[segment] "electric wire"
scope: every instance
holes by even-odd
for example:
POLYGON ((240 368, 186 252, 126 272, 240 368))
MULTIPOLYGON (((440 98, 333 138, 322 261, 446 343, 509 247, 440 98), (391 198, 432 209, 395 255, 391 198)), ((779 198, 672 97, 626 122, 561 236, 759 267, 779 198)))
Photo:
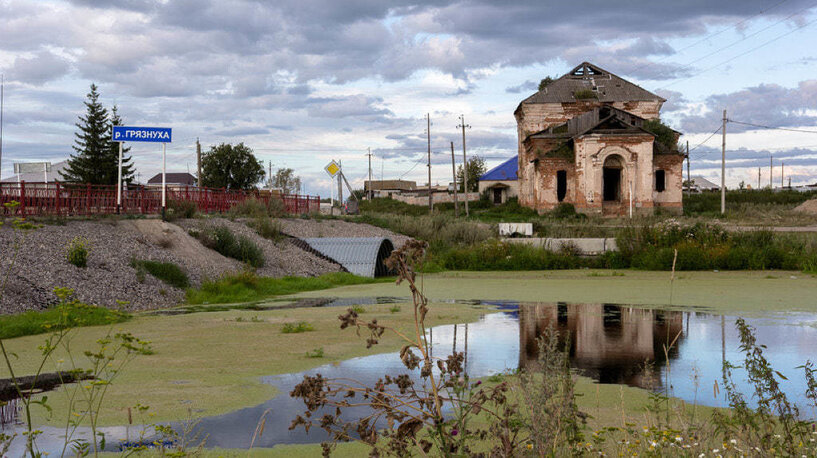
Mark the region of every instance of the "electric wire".
POLYGON ((714 65, 697 72, 689 76, 676 79, 675 81, 657 89, 658 90, 665 89, 679 83, 700 75, 718 67, 731 62, 739 58, 751 53, 776 41, 803 29, 817 22, 817 18, 810 21, 791 30, 767 41, 746 51, 726 60, 714 65))
POLYGON ((786 131, 804 133, 808 133, 817 134, 817 131, 791 128, 779 127, 770 126, 752 123, 740 121, 729 119, 727 119, 727 122, 732 123, 744 125, 754 127, 768 129, 786 131))

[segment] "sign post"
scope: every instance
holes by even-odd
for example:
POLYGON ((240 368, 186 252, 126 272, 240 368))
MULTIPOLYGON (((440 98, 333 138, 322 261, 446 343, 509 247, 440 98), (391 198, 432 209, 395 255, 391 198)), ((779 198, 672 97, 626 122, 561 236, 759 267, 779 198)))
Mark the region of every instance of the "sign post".
POLYGON ((117 214, 121 206, 122 170, 123 142, 127 141, 144 142, 163 143, 162 156, 162 191, 161 214, 164 219, 166 207, 166 144, 172 141, 172 128, 148 127, 113 126, 112 137, 113 141, 119 142, 119 158, 118 171, 117 194, 117 214))
POLYGON ((14 173, 17 175, 18 183, 21 182, 20 175, 24 173, 33 173, 42 171, 44 174, 44 182, 47 187, 48 179, 48 174, 51 170, 51 162, 20 162, 13 164, 14 169, 14 173))
POLYGON ((122 187, 122 169, 123 147, 123 142, 118 142, 119 146, 118 165, 117 195, 117 208, 116 212, 119 214, 121 209, 122 187))
MULTIPOLYGON (((333 200, 334 194, 334 179, 339 173, 341 169, 339 164, 334 160, 333 160, 323 168, 331 178, 330 183, 330 189, 332 197, 330 200, 330 215, 334 215, 334 204, 333 200)), ((338 177, 338 181, 340 182, 340 177, 338 177)))

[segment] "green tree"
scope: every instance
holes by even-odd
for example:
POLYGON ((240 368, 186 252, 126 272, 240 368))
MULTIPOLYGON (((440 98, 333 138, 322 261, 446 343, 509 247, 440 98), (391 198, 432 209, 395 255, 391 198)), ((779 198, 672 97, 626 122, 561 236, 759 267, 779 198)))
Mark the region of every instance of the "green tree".
POLYGON ((656 149, 659 153, 674 153, 680 151, 680 147, 677 143, 678 135, 668 126, 658 119, 652 119, 644 121, 643 128, 656 136, 654 144, 656 149))
MULTIPOLYGON (((481 176, 484 175, 487 170, 484 159, 475 155, 470 158, 467 162, 468 182, 468 192, 478 192, 478 181, 481 176)), ((457 179, 459 192, 463 192, 464 181, 463 180, 463 170, 460 164, 457 171, 457 179)))
POLYGON ((541 80, 538 86, 538 90, 541 91, 555 80, 552 77, 548 76, 541 80))
POLYGON ((99 101, 99 93, 95 84, 91 84, 87 99, 84 103, 86 107, 86 115, 78 117, 81 121, 75 125, 80 130, 75 133, 76 138, 74 148, 76 155, 71 155, 65 171, 60 174, 65 181, 96 184, 115 184, 115 175, 112 183, 104 171, 103 166, 110 155, 110 143, 111 143, 108 113, 99 101))
POLYGON ((251 148, 245 146, 243 142, 236 145, 225 143, 215 146, 211 146, 209 150, 202 155, 202 170, 201 185, 207 187, 235 189, 253 189, 266 175, 261 161, 256 158, 251 148))
MULTIPOLYGON (((118 172, 119 142, 110 142, 109 152, 110 158, 103 164, 110 169, 109 173, 111 177, 110 184, 116 184, 118 172)), ((132 183, 134 176, 134 165, 131 161, 132 157, 127 154, 130 150, 130 147, 123 147, 122 172, 122 180, 126 183, 132 183)), ((110 127, 124 125, 123 121, 118 112, 118 108, 115 104, 111 110, 110 123, 110 127)), ((109 132, 113 131, 109 128, 109 132)))
POLYGON ((298 192, 301 186, 301 179, 295 173, 293 169, 289 168, 278 168, 273 177, 270 177, 271 181, 270 185, 274 188, 281 189, 283 193, 288 194, 298 192))

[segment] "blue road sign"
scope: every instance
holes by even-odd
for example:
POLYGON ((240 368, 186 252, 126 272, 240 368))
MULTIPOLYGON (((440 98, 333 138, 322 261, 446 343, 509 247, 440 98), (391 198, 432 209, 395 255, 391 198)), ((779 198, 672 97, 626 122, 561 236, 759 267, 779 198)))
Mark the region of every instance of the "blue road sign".
POLYGON ((113 126, 113 142, 149 142, 170 143, 172 136, 172 128, 143 127, 113 126))

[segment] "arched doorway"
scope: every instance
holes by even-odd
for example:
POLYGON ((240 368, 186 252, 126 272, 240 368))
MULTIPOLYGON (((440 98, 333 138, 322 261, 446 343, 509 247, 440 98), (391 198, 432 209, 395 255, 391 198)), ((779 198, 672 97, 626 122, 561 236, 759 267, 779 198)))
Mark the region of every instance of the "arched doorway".
POLYGON ((617 155, 611 155, 605 159, 602 170, 603 174, 602 186, 603 196, 603 202, 620 202, 622 199, 622 179, 624 163, 621 157, 617 155))

